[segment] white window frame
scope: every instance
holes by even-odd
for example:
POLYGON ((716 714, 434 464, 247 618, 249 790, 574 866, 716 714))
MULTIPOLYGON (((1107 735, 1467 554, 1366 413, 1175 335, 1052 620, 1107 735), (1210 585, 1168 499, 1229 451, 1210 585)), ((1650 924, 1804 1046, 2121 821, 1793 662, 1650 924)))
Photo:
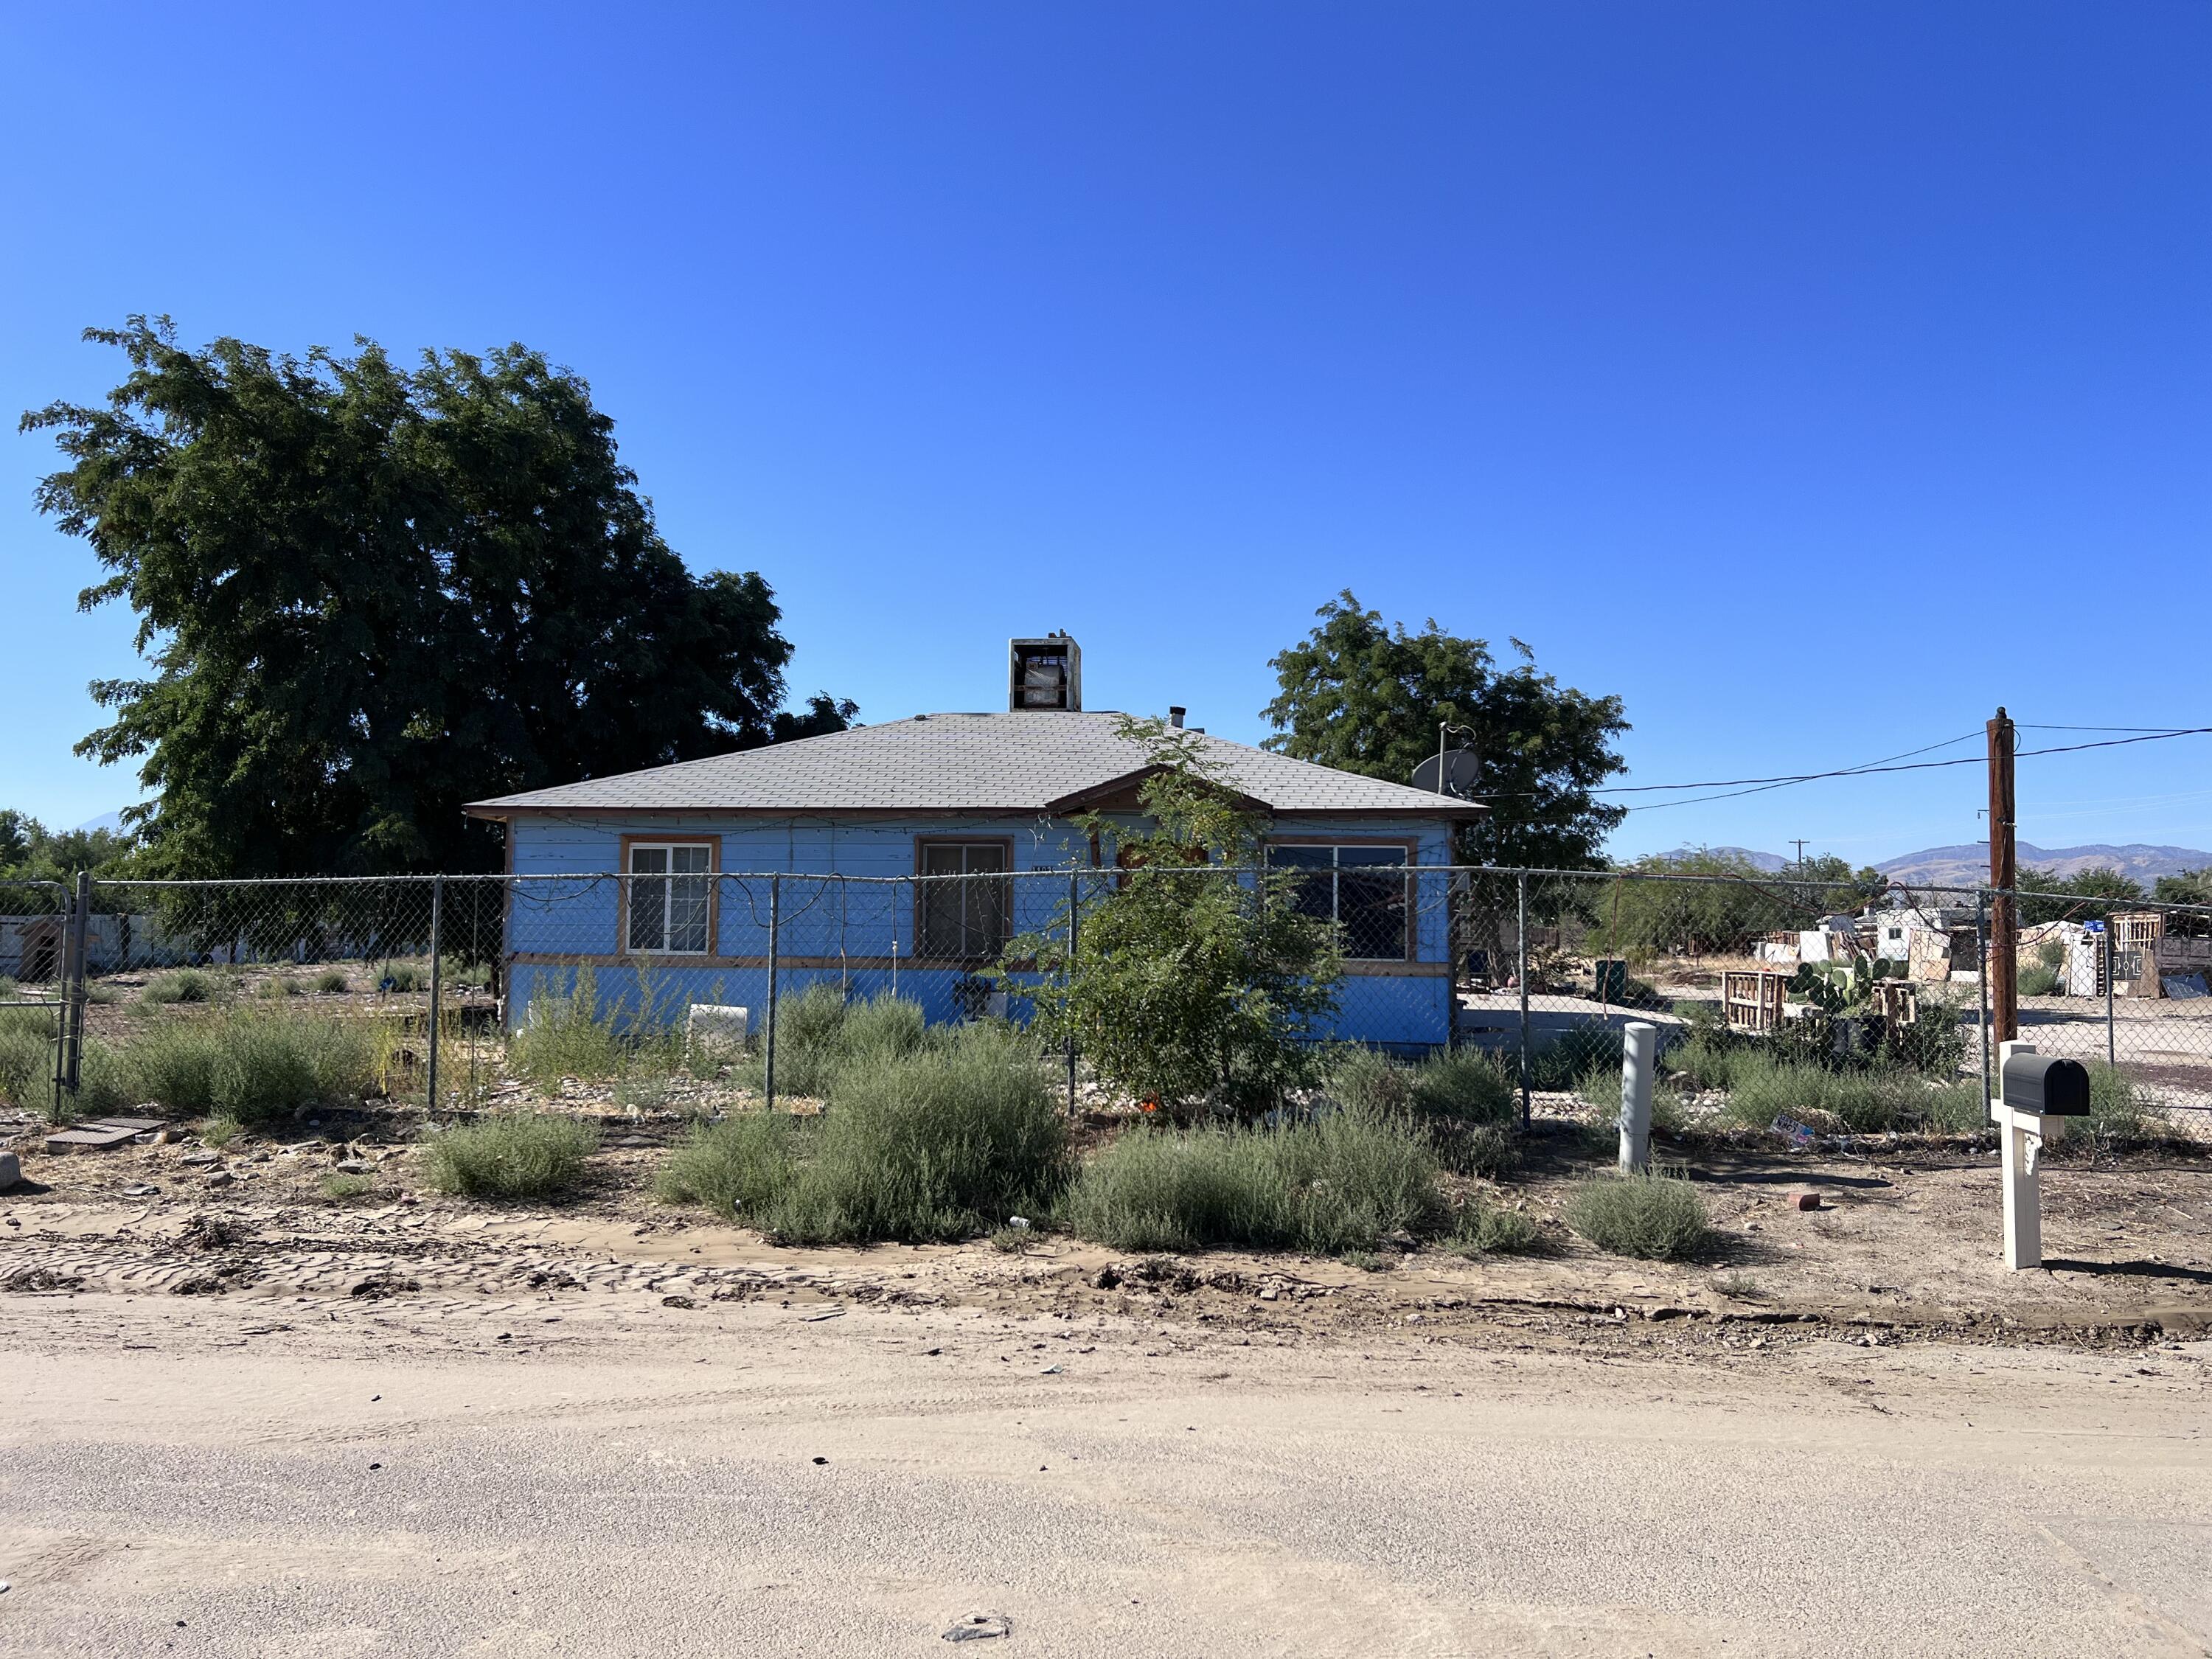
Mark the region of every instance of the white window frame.
POLYGON ((713 844, 704 840, 634 841, 628 846, 623 927, 624 954, 641 956, 705 956, 712 953, 714 943, 715 862, 713 844), (677 881, 693 878, 703 882, 702 942, 696 947, 672 945, 677 881), (659 942, 656 945, 638 942, 640 912, 637 898, 640 890, 652 883, 659 886, 659 942), (659 872, 641 872, 636 868, 639 854, 659 853, 665 855, 667 867, 659 872), (679 870, 675 867, 678 853, 699 854, 705 860, 699 870, 679 870))

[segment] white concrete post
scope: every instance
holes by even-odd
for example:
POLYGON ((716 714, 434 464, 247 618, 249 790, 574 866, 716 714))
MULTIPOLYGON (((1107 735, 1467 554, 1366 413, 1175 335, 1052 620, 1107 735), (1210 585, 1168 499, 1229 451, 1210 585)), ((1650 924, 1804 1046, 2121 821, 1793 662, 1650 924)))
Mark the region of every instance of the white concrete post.
POLYGON ((1624 1172, 1638 1172, 1649 1168, 1651 1103, 1657 1032, 1653 1024, 1635 1021, 1626 1025, 1623 1033, 1622 1104, 1620 1122, 1619 1168, 1624 1172))

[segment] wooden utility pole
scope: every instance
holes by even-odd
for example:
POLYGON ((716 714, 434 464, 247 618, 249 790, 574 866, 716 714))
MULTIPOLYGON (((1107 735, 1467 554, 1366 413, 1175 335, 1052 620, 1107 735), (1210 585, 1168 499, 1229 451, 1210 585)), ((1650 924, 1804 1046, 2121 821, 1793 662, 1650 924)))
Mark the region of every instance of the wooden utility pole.
POLYGON ((1997 890, 1990 901, 1989 960, 1985 969, 1991 980, 1990 1003, 1995 1042, 2017 1039, 2017 907, 2012 894, 2016 884, 2014 752, 2016 728, 2002 705, 1987 725, 1990 886, 1997 890))

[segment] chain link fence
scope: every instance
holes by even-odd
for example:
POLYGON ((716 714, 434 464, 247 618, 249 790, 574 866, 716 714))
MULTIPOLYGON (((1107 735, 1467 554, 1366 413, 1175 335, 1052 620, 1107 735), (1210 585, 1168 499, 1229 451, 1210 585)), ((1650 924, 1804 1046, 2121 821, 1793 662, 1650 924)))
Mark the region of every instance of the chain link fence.
MULTIPOLYGON (((11 884, 0 895, 0 1085, 18 1104, 55 1109, 132 1103, 113 1056, 181 1026, 237 1034, 279 1018, 337 1034, 374 1094, 443 1110, 578 1092, 611 1070, 618 1101, 788 1097, 806 1092, 791 1057, 823 1003, 893 995, 918 1003, 931 1023, 1029 1016, 1035 969, 998 971, 1023 939, 1079 939, 1085 918, 1147 871, 1088 867, 887 877, 713 871, 703 849, 670 849, 668 866, 617 873, 170 883, 11 884)), ((1790 879, 1413 866, 1291 848, 1272 854, 1296 908, 1334 927, 1345 964, 1331 1006, 1301 1034, 1417 1054, 1471 1047, 1497 1056, 1529 1113, 1545 1095, 1603 1091, 1629 1020, 1650 1021, 1678 1061, 1750 1050, 1827 1068, 1910 1067, 1937 1087, 1988 1085, 1987 889, 1860 888, 1790 879)), ((2021 1036, 2046 1051, 2107 1065, 2154 1108, 2212 1111, 2212 908, 2020 894, 2021 1036)), ((1236 884, 1248 902, 1267 902, 1255 871, 1208 867, 1161 875, 1236 884)), ((1070 1109, 1079 1104, 1079 1054, 1065 1055, 1070 1109)), ((1685 1091, 1712 1080, 1678 1064, 1685 1091)))
POLYGON ((2103 900, 2020 890, 2011 894, 2017 919, 2018 1036, 2040 1052, 2110 1067, 2148 1103, 2169 1110, 2212 1112, 2212 907, 2132 899, 2103 900))

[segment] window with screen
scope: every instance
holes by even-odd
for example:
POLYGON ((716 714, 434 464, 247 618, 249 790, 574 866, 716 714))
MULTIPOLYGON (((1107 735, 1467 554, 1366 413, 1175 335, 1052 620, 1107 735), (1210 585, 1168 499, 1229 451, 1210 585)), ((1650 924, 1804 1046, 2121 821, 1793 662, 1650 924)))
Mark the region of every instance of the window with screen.
POLYGON ((920 957, 971 962, 997 957, 1011 937, 1010 849, 1005 842, 923 842, 919 860, 920 873, 932 878, 921 883, 916 951, 920 957))
POLYGON ((679 954, 708 951, 711 885, 711 848, 704 843, 635 844, 630 850, 627 902, 627 948, 633 952, 679 954))
POLYGON ((1271 844, 1267 852, 1271 866, 1304 872, 1297 886, 1296 905, 1301 913, 1338 923, 1346 956, 1357 959, 1403 959, 1408 956, 1407 850, 1402 847, 1348 843, 1328 845, 1271 844))

